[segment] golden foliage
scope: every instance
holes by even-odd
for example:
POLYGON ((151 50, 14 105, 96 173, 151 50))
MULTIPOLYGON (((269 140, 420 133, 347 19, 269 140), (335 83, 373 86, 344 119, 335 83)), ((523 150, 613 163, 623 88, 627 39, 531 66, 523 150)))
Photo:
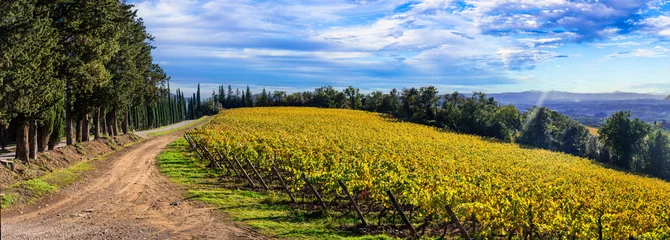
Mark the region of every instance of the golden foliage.
MULTIPOLYGON (((278 166, 298 176, 304 173, 327 193, 339 191, 336 181, 342 178, 351 189, 363 191, 368 199, 388 203, 384 190, 390 189, 399 196, 399 201, 419 207, 421 214, 437 214, 448 222, 444 207, 449 203, 461 218, 476 214, 483 236, 506 236, 512 232, 518 236, 529 231, 531 219, 533 232, 544 238, 562 238, 593 239, 598 237, 598 221, 602 222, 603 237, 607 239, 623 239, 631 236, 653 239, 670 236, 670 184, 660 180, 638 176, 606 168, 586 159, 546 150, 530 149, 473 136, 443 132, 431 127, 397 121, 381 114, 348 110, 286 107, 282 108, 258 108, 227 110, 215 118, 211 124, 196 132, 208 146, 221 150, 227 154, 248 157, 262 168, 268 169, 275 154, 278 166)), ((288 180, 298 187, 300 179, 293 177, 288 180)))

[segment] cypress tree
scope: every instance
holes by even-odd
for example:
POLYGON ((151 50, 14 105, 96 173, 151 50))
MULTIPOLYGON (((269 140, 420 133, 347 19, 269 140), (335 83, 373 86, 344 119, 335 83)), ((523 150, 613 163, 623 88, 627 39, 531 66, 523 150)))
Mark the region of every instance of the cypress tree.
POLYGON ((199 82, 197 86, 196 107, 197 111, 197 116, 198 118, 202 116, 202 112, 201 97, 200 84, 199 82))
POLYGON ((61 139, 63 136, 63 129, 65 117, 64 106, 62 101, 52 108, 54 117, 53 118, 53 122, 50 136, 47 144, 49 150, 53 150, 58 143, 60 143, 61 139))
POLYGON ((3 86, 0 90, 0 125, 7 126, 14 117, 17 121, 17 141, 16 159, 27 160, 30 154, 29 137, 30 123, 47 118, 45 114, 57 104, 63 96, 64 82, 62 78, 56 78, 56 64, 59 60, 57 52, 58 36, 57 31, 52 26, 53 5, 50 1, 24 0, 17 0, 13 1, 0 1, 0 60, 0 80, 3 86))
POLYGON ((253 98, 252 94, 248 85, 247 84, 246 92, 246 96, 247 94, 245 105, 248 107, 253 107, 254 105, 253 98))
MULTIPOLYGON (((113 55, 119 51, 119 32, 117 22, 119 15, 119 0, 90 0, 86 1, 68 0, 61 0, 57 6, 54 18, 60 36, 61 54, 65 57, 61 64, 59 75, 66 80, 66 134, 68 146, 73 143, 72 130, 73 119, 81 124, 86 117, 93 109, 97 103, 96 98, 105 95, 100 93, 104 90, 101 86, 105 86, 111 78, 110 73, 104 64, 110 61, 113 55)), ((115 123, 117 118, 113 109, 111 119, 115 123)), ((86 128, 84 135, 88 135, 86 128)))
POLYGON ((234 107, 233 100, 233 93, 232 86, 230 85, 228 85, 228 90, 227 94, 226 103, 228 105, 224 106, 228 108, 232 108, 234 107))

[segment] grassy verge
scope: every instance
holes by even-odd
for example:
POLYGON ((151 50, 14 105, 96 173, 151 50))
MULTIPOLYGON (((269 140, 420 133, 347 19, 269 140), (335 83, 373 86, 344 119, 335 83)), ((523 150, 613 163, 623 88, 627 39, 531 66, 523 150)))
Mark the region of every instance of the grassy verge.
POLYGON ((209 116, 205 116, 188 123, 182 126, 170 129, 161 130, 161 129, 168 128, 167 126, 156 129, 158 131, 148 133, 147 136, 151 137, 163 135, 172 133, 178 131, 190 128, 193 126, 198 124, 204 121, 208 121, 213 117, 209 116))
POLYGON ((213 170, 206 167, 208 163, 198 159, 194 153, 187 151, 188 145, 184 139, 180 139, 168 145, 168 146, 157 158, 160 170, 164 174, 168 176, 171 180, 187 189, 187 198, 216 206, 232 217, 234 221, 247 225, 266 235, 280 238, 303 239, 391 239, 383 235, 373 236, 365 235, 344 230, 343 226, 352 226, 358 221, 352 216, 332 216, 333 214, 309 211, 295 208, 283 203, 287 202, 287 197, 270 192, 262 193, 242 189, 220 182, 222 173, 218 170, 213 170))
POLYGON ((0 198, 0 208, 5 209, 18 203, 30 203, 45 195, 55 192, 62 188, 70 185, 81 178, 81 174, 91 169, 90 161, 86 161, 74 165, 68 168, 60 169, 45 175, 41 177, 16 183, 3 190, 3 194, 0 198))

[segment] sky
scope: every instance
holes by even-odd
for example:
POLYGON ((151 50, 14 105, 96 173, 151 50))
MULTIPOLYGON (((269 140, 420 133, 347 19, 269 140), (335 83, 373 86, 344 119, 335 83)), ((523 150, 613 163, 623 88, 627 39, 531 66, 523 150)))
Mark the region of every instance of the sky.
POLYGON ((242 88, 249 85, 254 93, 265 87, 270 90, 307 91, 322 86, 331 85, 339 89, 350 85, 360 88, 362 92, 385 91, 409 87, 436 86, 441 93, 481 91, 491 93, 536 90, 552 90, 578 92, 611 92, 670 93, 670 0, 578 1, 552 0, 425 0, 421 1, 373 0, 136 0, 132 2, 155 40, 154 61, 160 64, 171 77, 171 89, 180 88, 190 95, 199 82, 206 94, 222 84, 242 88))

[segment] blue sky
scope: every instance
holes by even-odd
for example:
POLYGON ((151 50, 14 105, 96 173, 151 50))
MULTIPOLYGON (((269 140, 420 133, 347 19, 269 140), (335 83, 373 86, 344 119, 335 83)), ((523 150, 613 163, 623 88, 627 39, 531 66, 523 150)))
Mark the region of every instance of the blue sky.
POLYGON ((387 0, 211 0, 207 1, 177 0, 132 1, 151 33, 156 37, 154 57, 172 78, 171 85, 190 93, 199 82, 206 94, 221 84, 243 87, 249 85, 255 93, 264 87, 272 90, 303 91, 326 85, 342 88, 352 84, 365 92, 434 85, 443 93, 454 91, 483 91, 488 93, 533 90, 555 90, 579 92, 609 92, 616 91, 670 93, 670 1, 660 0, 645 1, 635 0, 619 1, 605 0, 583 1, 548 0, 465 0, 453 1, 435 0, 413 1, 387 0))

